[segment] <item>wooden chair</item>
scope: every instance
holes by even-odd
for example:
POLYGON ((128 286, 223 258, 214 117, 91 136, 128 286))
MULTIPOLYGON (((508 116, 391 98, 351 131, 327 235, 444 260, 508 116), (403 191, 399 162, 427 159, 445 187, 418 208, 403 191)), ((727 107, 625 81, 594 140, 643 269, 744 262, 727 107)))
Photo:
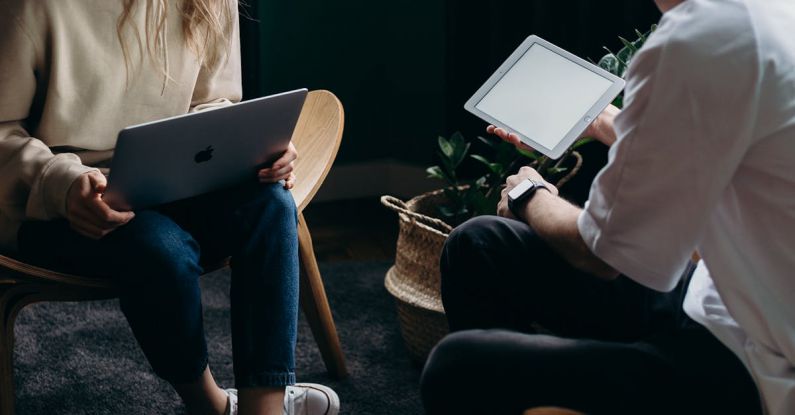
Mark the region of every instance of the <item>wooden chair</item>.
MULTIPOLYGON (((314 253, 310 233, 302 213, 323 182, 335 158, 340 145, 344 122, 343 108, 339 100, 329 91, 310 91, 305 103, 293 136, 299 155, 295 170, 297 178, 296 185, 292 191, 299 213, 298 230, 301 271, 300 282, 300 301, 328 371, 333 376, 340 378, 347 376, 346 366, 314 253)), ((17 314, 26 305, 42 301, 78 301, 116 298, 117 292, 112 282, 106 279, 70 275, 25 264, 10 257, 0 255, 0 415, 12 415, 14 410, 13 352, 14 340, 14 324, 17 314)))

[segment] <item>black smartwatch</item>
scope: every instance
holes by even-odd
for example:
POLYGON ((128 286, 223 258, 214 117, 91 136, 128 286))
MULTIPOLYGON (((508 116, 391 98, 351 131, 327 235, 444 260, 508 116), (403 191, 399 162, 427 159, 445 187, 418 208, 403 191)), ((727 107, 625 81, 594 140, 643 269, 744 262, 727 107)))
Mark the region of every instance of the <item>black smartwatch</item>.
POLYGON ((549 191, 543 182, 530 179, 526 179, 508 192, 508 208, 515 217, 519 219, 524 219, 522 212, 523 207, 526 205, 538 189, 543 189, 549 191))

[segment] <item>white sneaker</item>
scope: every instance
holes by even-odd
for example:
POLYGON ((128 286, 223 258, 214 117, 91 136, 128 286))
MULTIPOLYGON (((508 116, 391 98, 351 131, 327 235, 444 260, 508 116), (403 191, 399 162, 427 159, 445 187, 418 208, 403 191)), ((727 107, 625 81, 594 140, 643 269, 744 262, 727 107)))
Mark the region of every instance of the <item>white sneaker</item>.
POLYGON ((337 415, 339 411, 340 407, 339 397, 335 391, 328 387, 323 385, 310 383, 304 383, 291 386, 287 386, 285 391, 284 410, 284 415, 337 415))
MULTIPOLYGON (((340 407, 339 397, 334 390, 323 385, 310 383, 305 383, 286 387, 285 391, 284 406, 284 415, 337 415, 340 407)), ((228 402, 225 415, 238 415, 238 398, 236 389, 231 388, 224 390, 228 397, 228 402)))
POLYGON ((231 388, 223 390, 227 394, 228 398, 227 408, 224 415, 238 415, 238 398, 237 393, 238 393, 236 389, 231 388))

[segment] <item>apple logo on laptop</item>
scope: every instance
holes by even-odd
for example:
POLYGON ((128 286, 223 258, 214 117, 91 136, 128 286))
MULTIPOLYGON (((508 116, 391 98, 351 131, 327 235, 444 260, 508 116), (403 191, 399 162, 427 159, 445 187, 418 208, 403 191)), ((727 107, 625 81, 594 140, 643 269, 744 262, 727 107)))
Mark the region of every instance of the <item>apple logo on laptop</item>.
POLYGON ((200 151, 194 156, 194 160, 196 163, 200 163, 208 161, 212 158, 212 154, 214 150, 211 145, 205 149, 201 151, 200 151))

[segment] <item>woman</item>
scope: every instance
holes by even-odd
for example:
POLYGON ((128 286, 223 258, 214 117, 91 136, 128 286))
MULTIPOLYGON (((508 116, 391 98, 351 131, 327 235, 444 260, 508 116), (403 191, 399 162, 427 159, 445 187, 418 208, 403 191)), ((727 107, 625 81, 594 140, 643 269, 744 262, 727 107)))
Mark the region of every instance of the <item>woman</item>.
POLYGON ((279 160, 239 187, 148 210, 126 213, 110 209, 101 198, 118 131, 129 125, 234 103, 241 99, 241 87, 237 0, 46 0, 40 1, 0 0, 0 163, 0 247, 29 262, 70 272, 111 276, 119 281, 121 308, 154 371, 174 386, 191 414, 238 413, 237 391, 218 388, 208 366, 198 282, 202 262, 232 256, 232 326, 235 376, 241 414, 336 413, 339 401, 333 390, 319 385, 293 386, 297 309, 298 271, 295 205, 289 191, 294 182, 293 163, 298 155, 292 145, 279 160))

